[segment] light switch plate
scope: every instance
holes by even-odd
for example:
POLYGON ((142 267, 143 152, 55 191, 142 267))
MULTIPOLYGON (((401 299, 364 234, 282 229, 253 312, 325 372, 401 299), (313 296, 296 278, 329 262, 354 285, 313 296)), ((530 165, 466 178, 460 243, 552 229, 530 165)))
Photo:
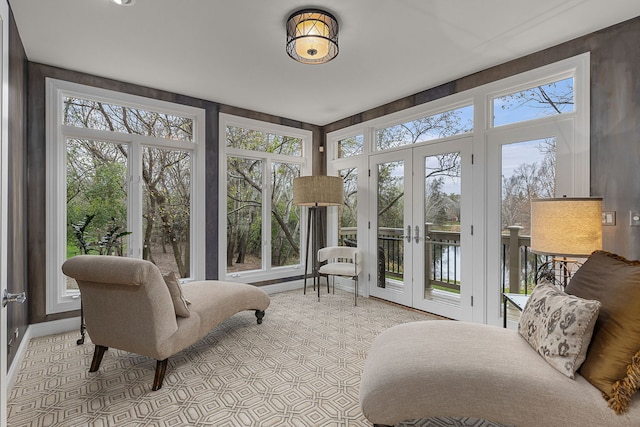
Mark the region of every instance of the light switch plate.
POLYGON ((616 224, 616 212, 614 211, 603 211, 602 214, 602 225, 605 226, 615 226, 616 224))
POLYGON ((639 211, 634 210, 630 211, 630 225, 633 226, 640 226, 640 211, 639 211))

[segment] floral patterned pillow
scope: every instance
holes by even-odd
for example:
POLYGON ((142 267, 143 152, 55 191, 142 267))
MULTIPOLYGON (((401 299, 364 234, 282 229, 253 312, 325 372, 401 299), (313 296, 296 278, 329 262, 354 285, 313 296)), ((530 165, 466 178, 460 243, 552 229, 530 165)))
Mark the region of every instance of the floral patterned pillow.
POLYGON ((598 315, 601 302, 593 300, 587 300, 566 294, 551 284, 542 282, 535 287, 522 313, 518 327, 519 332, 538 353, 553 367, 568 377, 573 379, 576 371, 584 361, 598 315))

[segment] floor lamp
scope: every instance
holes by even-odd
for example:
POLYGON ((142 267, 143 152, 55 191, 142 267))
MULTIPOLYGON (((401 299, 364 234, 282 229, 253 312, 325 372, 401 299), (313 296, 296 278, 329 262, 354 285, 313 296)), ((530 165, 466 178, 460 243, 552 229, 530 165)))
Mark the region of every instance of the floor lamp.
POLYGON ((570 264, 580 267, 580 263, 566 257, 587 258, 593 251, 602 249, 602 198, 564 198, 532 199, 531 204, 531 239, 530 248, 532 252, 542 255, 553 255, 552 260, 541 265, 536 275, 536 282, 543 278, 563 288, 567 285, 572 271, 570 264))
POLYGON ((312 246, 312 269, 314 288, 315 290, 317 282, 318 300, 320 297, 320 289, 318 277, 318 268, 317 253, 320 248, 320 232, 323 228, 322 211, 321 207, 332 206, 338 206, 343 204, 343 180, 341 177, 329 176, 306 176, 293 179, 293 202, 295 206, 308 206, 308 215, 305 259, 304 292, 306 295, 306 283, 308 271, 309 257, 309 247, 312 246))

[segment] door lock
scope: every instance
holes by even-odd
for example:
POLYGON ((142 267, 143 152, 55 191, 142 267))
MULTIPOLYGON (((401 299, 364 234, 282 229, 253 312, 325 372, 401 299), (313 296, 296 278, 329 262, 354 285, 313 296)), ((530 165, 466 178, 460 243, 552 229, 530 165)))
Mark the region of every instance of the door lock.
POLYGON ((3 290, 2 299, 2 307, 6 307, 9 302, 13 302, 24 303, 26 300, 26 293, 24 292, 16 294, 9 293, 6 288, 3 290))

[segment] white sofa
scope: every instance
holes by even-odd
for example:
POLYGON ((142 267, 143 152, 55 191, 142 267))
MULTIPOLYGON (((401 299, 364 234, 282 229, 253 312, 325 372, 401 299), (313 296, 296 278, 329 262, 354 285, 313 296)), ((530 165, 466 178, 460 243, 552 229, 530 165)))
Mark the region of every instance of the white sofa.
POLYGON ((471 417, 519 427, 583 426, 640 426, 640 399, 636 393, 627 412, 619 416, 609 408, 600 391, 577 373, 575 379, 570 379, 548 364, 517 331, 480 324, 452 321, 425 321, 399 325, 386 330, 376 338, 367 357, 360 388, 360 404, 365 417, 375 425, 389 426, 405 421, 435 417, 471 417))

